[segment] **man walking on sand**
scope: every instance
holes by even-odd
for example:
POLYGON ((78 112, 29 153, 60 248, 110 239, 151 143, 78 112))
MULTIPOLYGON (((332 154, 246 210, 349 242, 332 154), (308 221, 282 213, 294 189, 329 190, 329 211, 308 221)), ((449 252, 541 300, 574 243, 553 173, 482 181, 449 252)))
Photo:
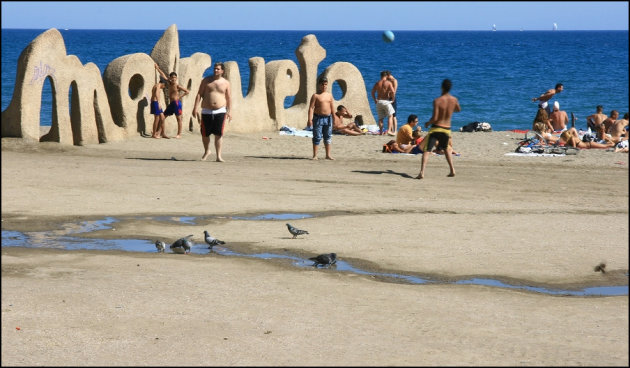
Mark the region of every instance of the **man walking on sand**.
POLYGON ((326 159, 333 160, 335 159, 330 155, 333 123, 333 97, 331 93, 327 92, 328 81, 326 77, 320 77, 318 80, 318 89, 319 93, 315 93, 311 97, 309 106, 307 127, 312 127, 313 135, 312 141, 313 145, 313 160, 317 160, 317 154, 319 145, 323 136, 326 154, 326 159))
POLYGON ((388 120, 388 126, 387 135, 395 135, 396 130, 393 126, 393 115, 395 110, 392 105, 393 101, 395 101, 395 92, 393 84, 388 78, 389 74, 387 70, 380 73, 381 79, 372 87, 371 95, 375 103, 378 116, 379 134, 384 134, 383 127, 383 121, 386 116, 388 120))
POLYGON ((452 160, 452 148, 449 142, 451 135, 451 119, 453 112, 457 112, 461 111, 458 99, 449 93, 453 83, 448 79, 444 79, 441 86, 442 94, 433 101, 433 114, 430 120, 425 123, 425 127, 432 126, 423 141, 424 145, 420 171, 416 179, 423 179, 427 161, 436 142, 438 143, 437 149, 445 151, 445 156, 450 169, 449 177, 455 177, 455 172, 452 160))
POLYGON ((231 119, 231 91, 229 81, 223 77, 225 71, 223 63, 217 62, 214 66, 214 72, 213 76, 206 77, 201 81, 199 89, 195 99, 193 113, 199 122, 204 150, 204 154, 201 158, 204 162, 211 153, 209 148, 210 138, 210 134, 214 134, 215 138, 216 162, 224 162, 221 155, 222 151, 222 139, 225 123, 231 119), (201 116, 199 109, 201 101, 201 116))

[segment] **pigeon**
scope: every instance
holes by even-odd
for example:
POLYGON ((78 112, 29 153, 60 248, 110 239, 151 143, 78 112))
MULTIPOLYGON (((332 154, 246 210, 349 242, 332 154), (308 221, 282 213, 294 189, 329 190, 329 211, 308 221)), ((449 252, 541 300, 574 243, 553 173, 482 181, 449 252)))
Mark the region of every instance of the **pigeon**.
POLYGON ((309 234, 308 231, 304 230, 301 230, 294 227, 288 223, 286 223, 287 227, 289 231, 293 236, 293 238, 295 238, 299 235, 305 234, 309 234))
POLYGON ((210 246, 208 247, 211 251, 213 247, 218 244, 225 244, 225 242, 220 240, 213 237, 205 230, 204 229, 204 234, 205 242, 210 246))
POLYGON ((330 253, 326 254, 322 254, 315 257, 309 258, 309 260, 315 261, 314 262, 313 266, 317 267, 319 265, 328 266, 332 265, 336 263, 336 253, 330 253))
POLYGON ((189 253, 192 246, 192 244, 189 239, 193 236, 192 234, 185 237, 181 238, 177 240, 170 246, 171 250, 175 253, 181 254, 185 254, 189 253))
POLYGON ((604 274, 606 273, 605 269, 606 265, 604 262, 601 262, 601 263, 596 266, 595 265, 594 271, 597 272, 602 272, 604 274))
POLYGON ((158 252, 160 253, 164 253, 165 251, 166 244, 162 241, 159 240, 155 242, 155 246, 158 252))

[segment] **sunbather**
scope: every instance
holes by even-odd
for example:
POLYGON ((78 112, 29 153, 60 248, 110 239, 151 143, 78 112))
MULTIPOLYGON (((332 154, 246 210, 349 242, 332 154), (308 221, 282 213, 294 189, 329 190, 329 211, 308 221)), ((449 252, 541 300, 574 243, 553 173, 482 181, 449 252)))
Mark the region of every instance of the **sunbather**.
POLYGON ((541 107, 542 108, 539 108, 533 122, 532 129, 533 130, 535 130, 535 125, 538 121, 543 123, 545 127, 544 131, 553 131, 553 127, 551 123, 551 121, 547 112, 546 109, 541 107))
POLYGON ((364 134, 361 129, 353 122, 347 124, 343 124, 343 118, 351 118, 353 117, 343 105, 339 105, 336 112, 333 117, 333 133, 339 134, 350 135, 360 135, 364 134))
POLYGON ((560 139, 558 136, 554 135, 547 131, 548 130, 546 124, 541 121, 538 121, 534 123, 533 131, 536 132, 540 140, 547 144, 552 144, 550 145, 556 144, 559 139, 560 139))
POLYGON ((577 148, 586 149, 596 148, 603 149, 614 147, 614 142, 610 141, 606 141, 606 143, 590 142, 584 142, 581 140, 577 131, 574 127, 570 129, 565 131, 560 135, 559 143, 562 143, 566 146, 577 148))
POLYGON ((406 144, 401 144, 399 145, 395 140, 391 140, 385 144, 383 148, 383 152, 398 153, 411 153, 411 152, 416 145, 406 144))

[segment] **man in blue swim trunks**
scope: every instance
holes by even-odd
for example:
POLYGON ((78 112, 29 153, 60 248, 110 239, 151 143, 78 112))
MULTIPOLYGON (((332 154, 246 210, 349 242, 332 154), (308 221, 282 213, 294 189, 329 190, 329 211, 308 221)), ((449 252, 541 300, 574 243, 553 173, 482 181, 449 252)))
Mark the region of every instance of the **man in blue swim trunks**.
POLYGON ((449 93, 453 83, 448 79, 444 79, 441 86, 442 92, 441 96, 437 98, 433 101, 433 113, 431 119, 425 123, 425 127, 432 126, 423 141, 424 145, 420 172, 416 179, 423 179, 427 160, 437 142, 437 150, 443 150, 450 169, 449 177, 455 177, 455 172, 452 160, 452 147, 448 144, 451 137, 451 119, 453 112, 457 112, 461 111, 458 99, 449 93))
POLYGON ((152 138, 164 138, 169 139, 165 132, 164 124, 165 118, 164 114, 159 102, 162 98, 163 100, 162 89, 166 87, 166 82, 160 78, 160 81, 154 85, 152 89, 152 93, 150 111, 151 114, 154 115, 154 120, 152 132, 152 138))
POLYGON ((326 77, 320 77, 318 80, 318 87, 319 93, 315 93, 311 97, 309 106, 307 127, 312 127, 313 133, 312 144, 313 142, 313 160, 318 160, 317 156, 318 148, 323 136, 326 154, 326 159, 330 160, 334 160, 330 153, 331 149, 332 132, 333 124, 333 97, 331 93, 327 92, 328 81, 326 77))
POLYGON ((176 138, 181 138, 182 126, 182 105, 181 98, 189 94, 189 91, 185 88, 177 83, 177 75, 174 71, 170 73, 168 78, 156 63, 155 66, 158 71, 163 78, 168 80, 169 99, 170 103, 169 104, 164 112, 165 117, 175 114, 178 124, 178 132, 176 138), (184 94, 180 96, 180 91, 184 91, 184 94))

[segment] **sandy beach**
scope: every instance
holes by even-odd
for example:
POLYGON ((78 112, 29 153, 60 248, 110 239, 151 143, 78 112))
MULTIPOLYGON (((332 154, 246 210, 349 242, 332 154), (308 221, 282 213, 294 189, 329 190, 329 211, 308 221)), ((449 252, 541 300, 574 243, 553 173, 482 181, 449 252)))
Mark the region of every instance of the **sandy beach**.
POLYGON ((197 254, 186 255, 134 252, 2 247, 2 366, 60 365, 151 365, 160 366, 259 365, 292 366, 375 365, 628 366, 628 296, 587 297, 561 296, 488 286, 452 284, 448 281, 476 277, 500 280, 514 284, 573 290, 594 286, 628 285, 628 154, 585 149, 574 155, 551 157, 506 156, 525 134, 497 131, 453 134, 456 177, 449 178, 445 157, 431 156, 423 181, 414 179, 420 169, 420 156, 381 153, 387 136, 333 136, 332 161, 324 159, 323 144, 318 161, 311 161, 311 139, 271 133, 225 134, 223 163, 214 162, 214 150, 208 161, 200 161, 203 151, 200 136, 186 131, 181 139, 132 138, 123 142, 77 147, 50 143, 26 144, 17 139, 2 138, 2 230, 40 231, 57 229, 62 224, 114 217, 171 216, 211 216, 198 223, 163 223, 139 219, 120 222, 112 229, 95 231, 84 236, 111 239, 162 239, 168 243, 191 233, 196 243, 202 243, 205 229, 238 252, 265 252, 309 257, 335 251, 340 259, 369 270, 430 277, 444 283, 412 285, 337 270, 295 267, 286 261, 197 254), (231 216, 306 212, 314 217, 289 221, 310 233, 292 240, 283 220, 235 221, 231 216), (594 266, 604 260, 607 273, 594 272, 594 266))

